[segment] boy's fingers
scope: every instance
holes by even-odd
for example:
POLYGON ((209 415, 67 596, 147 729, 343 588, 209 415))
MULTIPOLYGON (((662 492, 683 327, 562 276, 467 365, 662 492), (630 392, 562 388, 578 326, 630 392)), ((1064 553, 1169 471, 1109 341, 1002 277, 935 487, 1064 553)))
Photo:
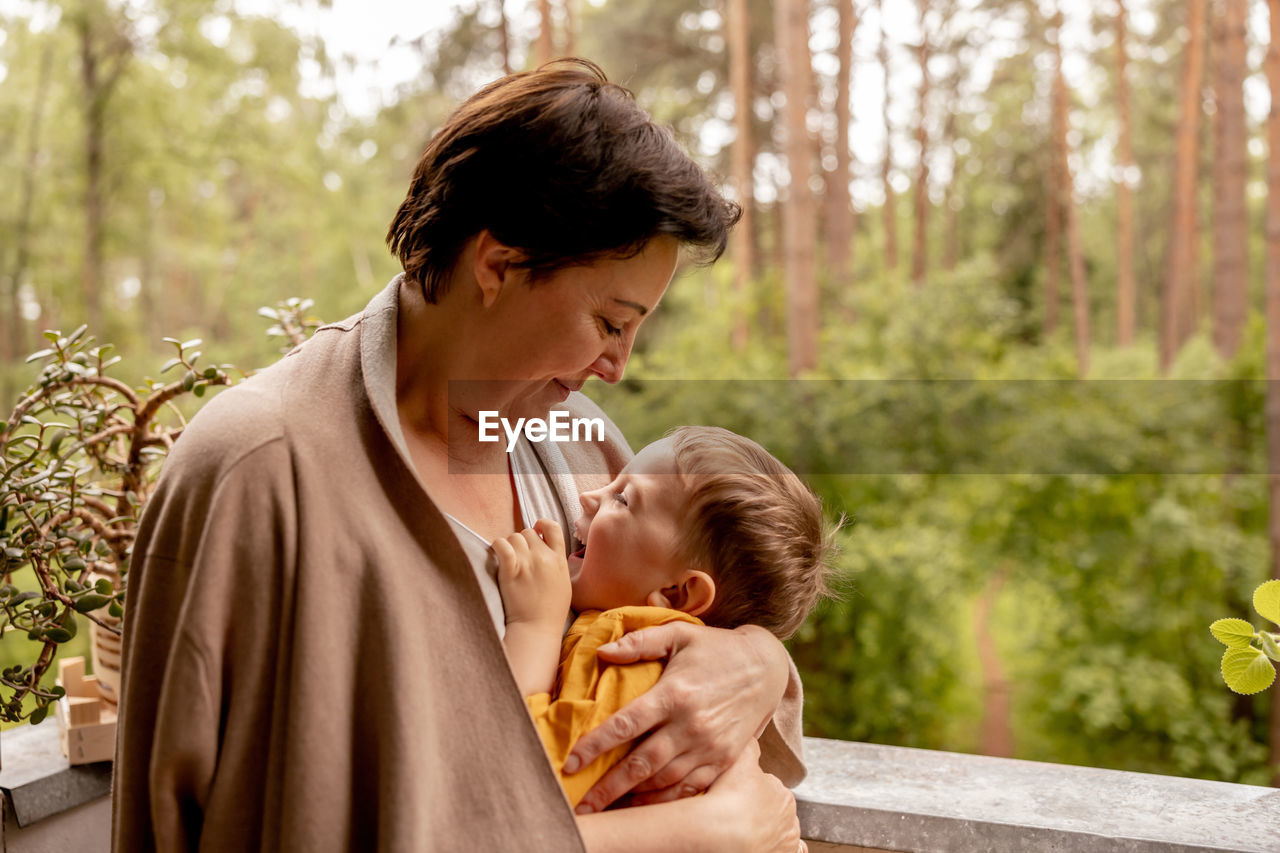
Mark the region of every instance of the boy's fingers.
POLYGON ((512 549, 514 555, 518 556, 527 555, 529 551, 529 545, 522 531, 508 535, 504 540, 512 549))
POLYGON ((541 548, 545 548, 546 544, 535 530, 531 528, 526 528, 516 535, 521 537, 522 542, 525 547, 529 549, 531 553, 535 553, 541 548))
POLYGON ((559 524, 549 519, 542 518, 535 523, 534 528, 550 548, 557 553, 563 553, 565 548, 563 532, 559 524))

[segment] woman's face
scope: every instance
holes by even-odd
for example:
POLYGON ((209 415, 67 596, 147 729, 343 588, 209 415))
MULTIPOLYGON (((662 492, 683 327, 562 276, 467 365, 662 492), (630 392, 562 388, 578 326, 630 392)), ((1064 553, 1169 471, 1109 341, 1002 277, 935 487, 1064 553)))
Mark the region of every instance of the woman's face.
POLYGON ((638 255, 623 259, 608 259, 560 270, 530 284, 523 276, 501 290, 486 309, 487 315, 478 368, 481 375, 499 381, 487 386, 495 404, 489 407, 502 410, 505 417, 541 417, 594 375, 612 384, 621 380, 639 326, 656 308, 674 274, 679 241, 666 235, 653 238, 638 255))

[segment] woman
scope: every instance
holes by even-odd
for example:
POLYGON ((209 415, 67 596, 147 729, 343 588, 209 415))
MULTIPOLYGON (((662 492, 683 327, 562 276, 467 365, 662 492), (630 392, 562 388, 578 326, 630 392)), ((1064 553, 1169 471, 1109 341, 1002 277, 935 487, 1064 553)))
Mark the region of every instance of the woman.
POLYGON ((671 656, 661 683, 578 745, 580 761, 648 732, 640 746, 591 792, 577 816, 570 814, 507 668, 500 641, 503 619, 488 542, 547 516, 572 529, 577 493, 611 477, 631 453, 613 427, 608 441, 561 445, 478 441, 479 413, 492 411, 513 422, 563 406, 576 416, 604 416, 577 392, 589 377, 620 380, 637 329, 665 293, 682 243, 719 255, 737 214, 685 154, 592 64, 567 61, 497 81, 462 105, 427 147, 388 238, 406 268, 360 315, 325 329, 283 361, 214 400, 193 421, 168 461, 138 535, 129 589, 113 830, 115 849, 212 849, 741 850, 795 851, 800 845, 792 795, 756 765, 758 733, 768 769, 798 781, 797 685, 781 647, 764 630, 658 629, 629 640, 618 659, 671 656), (634 787, 636 808, 601 811, 634 787))

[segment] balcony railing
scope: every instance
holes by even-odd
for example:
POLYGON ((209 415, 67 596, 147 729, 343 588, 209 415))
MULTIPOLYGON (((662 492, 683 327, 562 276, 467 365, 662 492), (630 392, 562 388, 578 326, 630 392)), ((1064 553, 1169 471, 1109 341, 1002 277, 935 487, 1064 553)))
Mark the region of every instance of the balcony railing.
MULTIPOLYGON (((916 749, 810 738, 805 740, 809 776, 796 791, 804 833, 813 851, 909 851, 913 853, 948 853, 1038 851, 1105 853, 1190 853, 1194 851, 1246 851, 1250 853, 1280 853, 1280 789, 916 749)), ((108 850, 110 763, 70 767, 62 756, 53 722, 3 733, 0 777, 4 814, 1 849, 6 853, 103 851, 108 850)))

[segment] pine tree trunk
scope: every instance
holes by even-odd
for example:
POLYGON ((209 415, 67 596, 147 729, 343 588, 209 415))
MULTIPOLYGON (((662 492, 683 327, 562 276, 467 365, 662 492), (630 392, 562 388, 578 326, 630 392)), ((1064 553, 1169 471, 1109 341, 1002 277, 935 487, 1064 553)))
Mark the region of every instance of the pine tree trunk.
POLYGON ((1062 207, 1064 177, 1061 170, 1066 161, 1065 153, 1061 148, 1065 139, 1065 117, 1060 114, 1060 105, 1064 102, 1059 98, 1058 88, 1061 83, 1060 75, 1055 74, 1052 85, 1050 111, 1049 167, 1046 171, 1046 214, 1045 259, 1046 276, 1044 334, 1047 338, 1057 330, 1059 303, 1059 277, 1061 265, 1062 207))
POLYGON ((1117 106, 1119 123, 1118 160, 1120 179, 1117 186, 1118 227, 1117 232, 1117 342, 1121 347, 1132 345, 1136 330, 1136 310, 1137 294, 1133 268, 1134 236, 1132 188, 1128 177, 1134 165, 1130 117, 1130 95, 1127 77, 1127 11, 1123 0, 1117 0, 1116 39, 1117 106))
POLYGON ((747 0, 728 0, 727 21, 731 88, 734 96, 736 137, 731 151, 734 182, 742 209, 742 217, 733 236, 734 282, 737 305, 731 335, 734 348, 741 351, 748 345, 749 325, 747 316, 748 296, 755 273, 757 250, 755 239, 754 197, 752 122, 751 56, 749 38, 749 16, 747 0))
POLYGON ((541 65, 551 60, 554 53, 552 10, 550 0, 538 0, 539 28, 536 48, 537 64, 541 65))
POLYGON ((35 192, 35 177, 37 172, 43 111, 46 102, 53 57, 52 43, 48 42, 43 49, 37 85, 33 93, 31 119, 28 129, 27 150, 21 184, 21 197, 14 235, 15 251, 14 265, 9 272, 9 328, 2 355, 7 362, 27 355, 29 347, 26 326, 21 314, 20 290, 30 257, 31 223, 35 192))
POLYGON ((103 138, 105 130, 106 95, 103 91, 98 54, 94 41, 92 13, 87 10, 79 22, 79 42, 81 62, 81 79, 84 91, 85 119, 84 134, 85 180, 84 209, 85 219, 84 252, 82 271, 82 297, 91 333, 102 335, 101 295, 103 276, 103 138))
POLYGON ((1197 285, 1198 256, 1194 244, 1197 239, 1196 186, 1204 49, 1205 12, 1206 0, 1187 0, 1189 36, 1184 57, 1184 71, 1180 95, 1180 115, 1176 140, 1174 167, 1174 183, 1162 300, 1160 347, 1160 369, 1167 371, 1190 332, 1194 295, 1193 290, 1197 285))
POLYGON ((1213 339, 1218 352, 1226 359, 1232 358, 1240 347, 1247 311, 1247 240, 1246 183, 1247 179, 1246 134, 1243 94, 1245 67, 1247 1, 1243 0, 1224 0, 1224 14, 1218 23, 1217 73, 1215 82, 1216 120, 1216 149, 1214 155, 1214 214, 1213 339))
POLYGON ((814 207, 809 182, 812 147, 805 120, 806 107, 811 73, 808 44, 808 0, 777 0, 775 7, 775 38, 780 49, 780 75, 785 96, 784 123, 789 180, 783 211, 783 263, 788 305, 787 330, 790 376, 795 377, 817 366, 818 305, 816 274, 814 261, 815 237, 814 207))
POLYGON ((513 71, 510 59, 510 47, 509 24, 505 9, 505 0, 494 0, 498 14, 498 29, 504 74, 510 75, 513 71))
POLYGON ((1057 116, 1056 128, 1059 135, 1053 147, 1059 158, 1056 171, 1059 179, 1058 207, 1065 214, 1067 235, 1068 266, 1071 286, 1075 345, 1079 377, 1086 378, 1089 368, 1090 328, 1089 301, 1072 171, 1070 166, 1069 119, 1069 95, 1062 69, 1062 15, 1059 10, 1054 17, 1053 24, 1056 34, 1053 46, 1055 69, 1053 114, 1057 116))
MULTIPOLYGON (((1267 172, 1266 243, 1265 279, 1267 330, 1267 392, 1266 411, 1269 465, 1269 534, 1272 556, 1271 578, 1280 579, 1280 473, 1280 431, 1280 97, 1273 93, 1280 93, 1280 0, 1268 0, 1270 15, 1270 44, 1266 58, 1266 75, 1272 96, 1267 126, 1269 149, 1267 172)), ((1271 688, 1269 727, 1269 762, 1273 770, 1271 785, 1280 788, 1280 686, 1271 688)))
POLYGON ((927 271, 927 235, 929 204, 928 191, 929 169, 928 163, 929 147, 927 123, 930 82, 928 67, 930 48, 926 20, 928 9, 928 0, 918 0, 921 33, 918 54, 921 76, 917 124, 915 136, 918 145, 919 161, 914 196, 914 234, 912 278, 916 288, 923 287, 927 271))
POLYGON ((564 28, 563 39, 564 46, 563 55, 574 56, 576 49, 576 18, 573 7, 575 0, 561 0, 561 7, 563 11, 564 28))
POLYGON ((882 179, 884 194, 884 204, 882 210, 885 235, 884 260, 886 269, 892 271, 897 270, 898 260, 896 198, 890 179, 892 168, 892 127, 890 117, 890 69, 886 31, 884 25, 884 0, 879 0, 880 28, 880 39, 878 55, 883 71, 884 84, 883 117, 885 137, 885 150, 882 167, 882 179))
POLYGON ((826 226, 826 245, 829 269, 838 282, 846 280, 850 273, 854 234, 852 203, 849 188, 851 173, 851 154, 849 140, 849 127, 851 119, 851 105, 852 43, 857 24, 857 14, 853 6, 853 0, 837 0, 839 18, 837 46, 836 50, 838 67, 835 119, 836 124, 835 147, 836 169, 828 185, 826 226))

